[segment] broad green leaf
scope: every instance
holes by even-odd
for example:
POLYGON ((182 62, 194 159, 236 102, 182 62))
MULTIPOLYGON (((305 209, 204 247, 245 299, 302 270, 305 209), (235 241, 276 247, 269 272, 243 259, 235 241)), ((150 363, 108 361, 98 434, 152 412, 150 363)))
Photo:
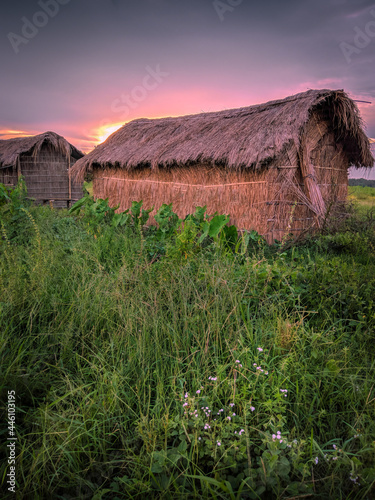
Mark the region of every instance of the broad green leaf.
POLYGON ((208 233, 210 237, 215 238, 217 237, 220 232, 227 223, 229 220, 229 216, 225 215, 215 215, 211 220, 209 223, 209 229, 208 233))
POLYGON ((221 235, 223 239, 228 246, 235 245, 238 239, 238 234, 236 226, 232 225, 231 226, 227 226, 225 225, 222 230, 221 235))
POLYGON ((133 219, 135 223, 138 223, 138 219, 140 215, 142 206, 143 205, 143 201, 141 200, 142 201, 138 202, 133 201, 132 204, 131 209, 130 209, 134 219, 133 219))
POLYGON ((198 242, 200 245, 208 235, 209 233, 209 229, 210 227, 209 222, 205 221, 202 225, 202 234, 199 239, 198 242))
POLYGON ((75 212, 78 211, 78 214, 81 208, 82 207, 87 203, 90 198, 89 196, 85 196, 79 200, 70 208, 69 212, 70 214, 75 212))

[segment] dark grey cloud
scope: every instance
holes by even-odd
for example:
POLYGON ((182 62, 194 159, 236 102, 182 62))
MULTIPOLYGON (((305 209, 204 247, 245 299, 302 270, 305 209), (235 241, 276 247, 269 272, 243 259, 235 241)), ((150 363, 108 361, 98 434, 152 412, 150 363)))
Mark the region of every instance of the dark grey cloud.
MULTIPOLYGON (((375 9, 375 3, 368 0, 320 0, 303 2, 296 0, 254 2, 247 0, 220 16, 213 0, 71 0, 59 6, 59 12, 25 44, 21 44, 17 55, 8 39, 9 33, 22 34, 23 18, 30 20, 41 10, 40 2, 54 2, 54 0, 3 0, 1 5, 0 26, 0 89, 0 128, 25 124, 37 128, 38 124, 67 122, 84 123, 103 118, 115 119, 110 110, 112 101, 124 92, 128 92, 143 78, 145 67, 158 65, 170 74, 165 88, 172 93, 192 91, 196 95, 202 87, 218 97, 205 107, 228 105, 228 93, 234 97, 229 105, 243 105, 283 96, 287 92, 299 91, 311 87, 344 88, 354 95, 375 99, 374 67, 375 37, 348 63, 341 49, 342 42, 352 44, 356 28, 363 29, 371 19, 371 9, 375 9)), ((367 111, 368 134, 375 136, 375 115, 367 111)), ((198 101, 195 109, 193 104, 191 111, 200 111, 204 103, 198 101)), ((147 107, 140 106, 138 112, 147 114, 147 107)), ((159 96, 165 98, 165 90, 161 89, 159 96)), ((155 93, 150 103, 155 101, 159 95, 155 93)))

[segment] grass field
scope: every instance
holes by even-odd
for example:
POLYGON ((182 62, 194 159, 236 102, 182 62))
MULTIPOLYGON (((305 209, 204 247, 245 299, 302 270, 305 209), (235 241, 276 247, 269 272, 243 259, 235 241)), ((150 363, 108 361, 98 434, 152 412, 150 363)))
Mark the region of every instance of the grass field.
POLYGON ((357 206, 357 210, 362 213, 366 213, 368 210, 375 209, 375 188, 371 187, 351 186, 349 189, 349 200, 353 202, 357 206))
MULTIPOLYGON (((206 220, 200 211, 182 230, 170 209, 160 212, 158 229, 150 230, 143 225, 148 216, 138 207, 120 217, 103 204, 90 201, 73 213, 28 205, 21 192, 1 193, 0 335, 2 454, 9 459, 8 436, 12 390, 16 399, 15 494, 10 491, 10 463, 1 461, 1 498, 92 499, 158 498, 285 499, 298 498, 373 499, 375 491, 375 222, 371 215, 355 213, 332 229, 292 247, 285 241, 268 247, 254 231, 238 241, 221 227, 224 219, 206 220)), ((350 190, 360 201, 358 190, 350 190)))

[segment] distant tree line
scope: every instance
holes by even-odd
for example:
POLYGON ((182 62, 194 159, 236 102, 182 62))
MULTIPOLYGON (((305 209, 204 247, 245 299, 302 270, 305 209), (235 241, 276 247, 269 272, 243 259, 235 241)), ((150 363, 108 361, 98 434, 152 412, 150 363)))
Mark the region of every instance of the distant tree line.
POLYGON ((370 187, 374 187, 375 189, 375 180, 371 180, 362 178, 358 179, 349 179, 349 186, 355 186, 370 187))

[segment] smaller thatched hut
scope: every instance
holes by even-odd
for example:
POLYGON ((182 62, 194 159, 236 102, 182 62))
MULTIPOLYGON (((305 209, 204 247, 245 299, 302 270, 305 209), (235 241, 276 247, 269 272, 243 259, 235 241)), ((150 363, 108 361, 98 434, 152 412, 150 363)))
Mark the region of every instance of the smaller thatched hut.
POLYGON ((83 153, 73 146, 61 136, 53 132, 48 132, 34 136, 4 140, 0 140, 0 182, 8 186, 15 186, 21 174, 24 177, 28 192, 28 197, 42 203, 49 201, 58 207, 68 206, 83 196, 82 183, 73 180, 71 174, 71 168, 77 160, 83 157, 83 153))
POLYGON ((209 214, 216 212, 230 214, 230 221, 240 229, 255 229, 270 241, 281 238, 287 231, 296 234, 318 227, 334 206, 346 201, 349 166, 372 167, 374 163, 368 139, 363 130, 357 106, 342 90, 311 90, 280 100, 233 110, 151 120, 139 119, 126 124, 90 153, 76 163, 72 172, 81 182, 87 173, 92 173, 94 196, 109 199, 112 205, 120 204, 120 210, 128 208, 133 200, 143 200, 145 208, 160 207, 162 203, 173 203, 174 210, 183 218, 197 206, 206 205, 209 214))

